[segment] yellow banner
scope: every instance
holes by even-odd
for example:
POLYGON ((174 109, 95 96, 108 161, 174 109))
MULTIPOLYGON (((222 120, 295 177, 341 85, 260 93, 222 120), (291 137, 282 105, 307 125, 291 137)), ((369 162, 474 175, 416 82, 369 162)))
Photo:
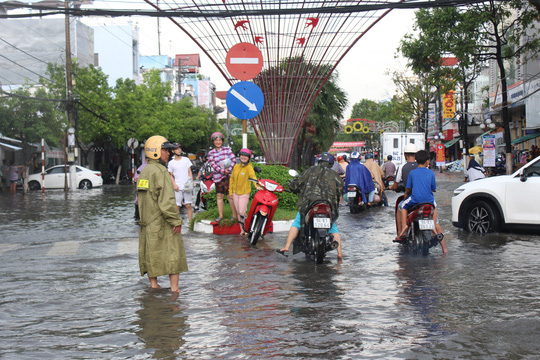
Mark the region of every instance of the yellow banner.
POLYGON ((443 118, 447 119, 448 118, 454 118, 456 106, 455 101, 454 91, 450 91, 444 94, 442 103, 443 105, 443 118))

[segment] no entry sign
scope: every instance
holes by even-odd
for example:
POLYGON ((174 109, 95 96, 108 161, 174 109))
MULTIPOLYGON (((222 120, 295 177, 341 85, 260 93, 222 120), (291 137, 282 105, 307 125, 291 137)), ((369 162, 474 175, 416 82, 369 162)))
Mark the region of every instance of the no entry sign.
POLYGON ((258 75, 261 72, 263 64, 263 59, 261 51, 253 44, 244 42, 234 45, 228 52, 226 58, 226 67, 230 74, 235 78, 243 81, 252 79, 258 75))

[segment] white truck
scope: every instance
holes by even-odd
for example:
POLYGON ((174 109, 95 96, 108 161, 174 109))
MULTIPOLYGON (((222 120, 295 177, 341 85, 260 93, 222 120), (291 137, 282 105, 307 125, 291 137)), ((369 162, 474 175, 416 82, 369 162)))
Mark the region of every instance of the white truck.
POLYGON ((412 143, 416 145, 419 150, 425 150, 425 133, 400 132, 382 132, 380 141, 381 149, 381 164, 388 155, 392 155, 392 161, 398 166, 405 162, 403 150, 407 144, 412 143))

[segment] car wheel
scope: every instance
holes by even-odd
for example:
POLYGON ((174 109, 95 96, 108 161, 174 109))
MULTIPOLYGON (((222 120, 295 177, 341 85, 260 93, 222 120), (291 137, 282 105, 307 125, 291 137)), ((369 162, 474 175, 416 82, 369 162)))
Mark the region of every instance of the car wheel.
POLYGON ((465 216, 465 230, 472 233, 480 233, 480 234, 492 232, 497 229, 497 223, 496 225, 497 217, 495 211, 491 205, 484 201, 475 202, 469 207, 465 216))
POLYGON ((79 188, 85 190, 91 189, 92 188, 92 184, 91 181, 87 180, 82 180, 79 184, 79 188))
POLYGON ((35 181, 30 181, 28 184, 30 190, 37 190, 41 189, 41 184, 40 186, 39 182, 35 181))

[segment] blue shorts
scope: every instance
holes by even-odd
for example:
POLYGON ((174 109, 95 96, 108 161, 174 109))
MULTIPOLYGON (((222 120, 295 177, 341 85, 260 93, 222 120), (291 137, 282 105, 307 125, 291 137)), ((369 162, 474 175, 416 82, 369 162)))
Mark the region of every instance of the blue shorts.
MULTIPOLYGON (((300 214, 298 211, 297 214, 293 222, 292 227, 295 227, 299 229, 301 228, 300 215, 300 214)), ((339 233, 339 232, 335 223, 334 223, 330 229, 329 228, 329 233, 339 233)))
MULTIPOLYGON (((416 203, 411 201, 411 197, 409 197, 401 202, 399 205, 400 209, 403 209, 408 210, 417 205, 419 205, 416 203)), ((435 201, 433 201, 434 206, 437 207, 437 205, 435 201)))

